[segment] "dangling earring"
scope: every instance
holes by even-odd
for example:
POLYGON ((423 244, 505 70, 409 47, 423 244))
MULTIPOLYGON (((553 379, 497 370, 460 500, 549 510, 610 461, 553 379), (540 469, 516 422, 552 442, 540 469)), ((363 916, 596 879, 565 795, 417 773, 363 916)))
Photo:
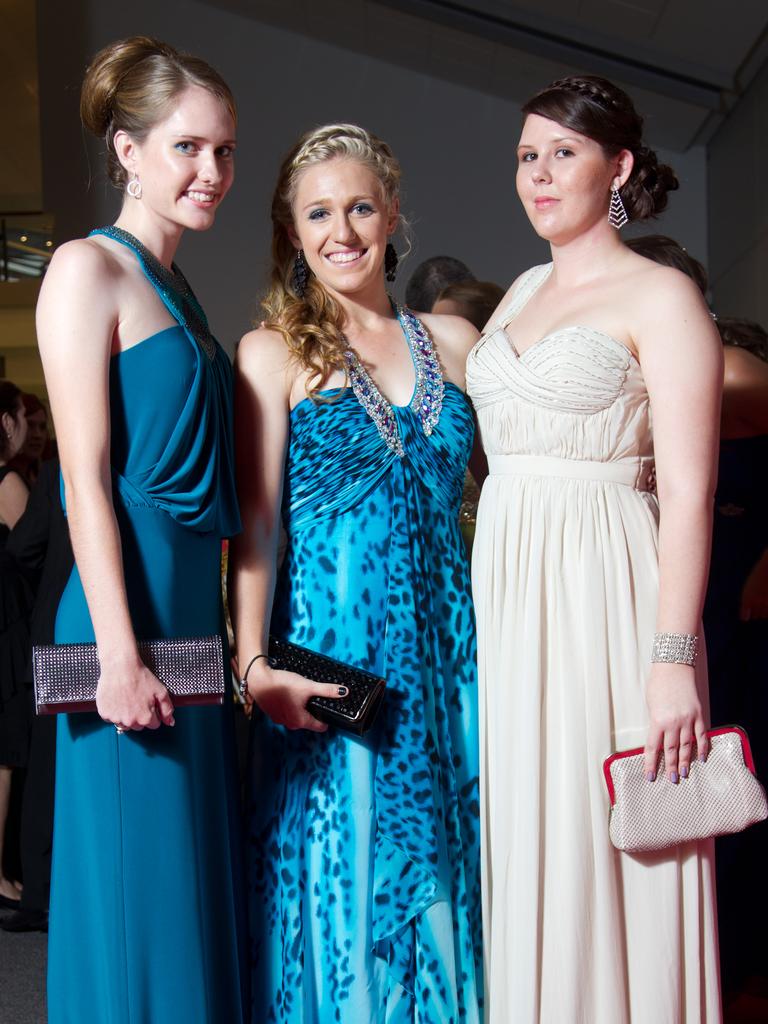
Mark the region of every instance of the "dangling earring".
POLYGON ((609 223, 616 229, 621 229, 629 220, 629 219, 618 188, 615 184, 611 188, 611 198, 608 219, 609 223))
POLYGON ((390 282, 394 282, 396 278, 398 263, 398 255, 392 243, 388 242, 385 251, 384 267, 386 280, 390 282))
POLYGON ((142 185, 136 173, 134 172, 126 187, 126 192, 133 198, 137 200, 141 199, 142 195, 142 185))
POLYGON ((297 297, 303 298, 305 294, 310 272, 304 257, 303 250, 299 249, 296 254, 294 262, 291 281, 292 287, 297 297))

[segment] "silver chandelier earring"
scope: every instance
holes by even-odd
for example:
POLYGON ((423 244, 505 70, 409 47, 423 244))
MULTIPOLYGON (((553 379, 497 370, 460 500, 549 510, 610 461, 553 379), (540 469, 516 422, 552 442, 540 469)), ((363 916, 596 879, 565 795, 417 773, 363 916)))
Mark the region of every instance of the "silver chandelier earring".
POLYGON ((138 176, 134 173, 132 177, 129 181, 126 187, 126 192, 133 198, 137 200, 141 199, 142 195, 142 186, 138 176))
POLYGON ((629 219, 618 188, 615 184, 611 188, 611 197, 608 218, 609 223, 616 229, 621 229, 624 225, 628 223, 629 219))

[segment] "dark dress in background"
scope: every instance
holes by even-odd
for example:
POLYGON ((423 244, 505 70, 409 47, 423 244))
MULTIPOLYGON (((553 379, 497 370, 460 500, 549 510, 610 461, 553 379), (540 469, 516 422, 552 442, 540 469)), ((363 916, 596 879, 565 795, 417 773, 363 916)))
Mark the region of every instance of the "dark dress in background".
MULTIPOLYGON (((73 559, 67 524, 61 507, 58 459, 53 459, 42 464, 37 481, 31 490, 26 510, 10 534, 7 550, 28 580, 35 593, 29 631, 32 645, 53 643, 55 619, 60 597, 72 569, 73 559)), ((24 882, 20 910, 44 912, 48 910, 53 819, 56 716, 32 716, 30 728, 29 750, 21 820, 21 859, 24 882)), ((24 673, 31 703, 32 671, 30 656, 24 673)))
MULTIPOLYGON (((704 616, 710 684, 711 720, 713 725, 738 724, 747 728, 758 773, 764 784, 768 781, 768 620, 740 621, 739 612, 742 590, 748 575, 768 545, 768 435, 721 441, 719 479, 715 501, 712 559, 704 616)), ((748 922, 765 921, 768 914, 768 897, 763 877, 768 858, 768 823, 763 822, 740 834, 720 838, 717 842, 716 862, 722 979, 724 992, 736 990, 747 977, 767 973, 763 943, 747 939, 748 922)))
MULTIPOLYGON (((31 706, 26 678, 30 644, 29 633, 29 618, 33 600, 31 587, 6 549, 10 531, 6 525, 0 523, 0 765, 15 768, 26 765, 29 737, 31 706)), ((0 468, 0 483, 13 469, 7 465, 0 468)))

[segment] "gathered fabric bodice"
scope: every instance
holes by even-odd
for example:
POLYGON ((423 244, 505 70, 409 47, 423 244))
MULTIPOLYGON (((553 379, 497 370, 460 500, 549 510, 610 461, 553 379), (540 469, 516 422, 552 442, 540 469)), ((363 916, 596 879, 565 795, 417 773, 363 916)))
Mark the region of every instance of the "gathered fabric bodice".
POLYGON ((597 329, 586 326, 570 326, 555 330, 518 355, 513 344, 514 332, 506 329, 552 271, 552 263, 531 268, 522 278, 497 327, 480 339, 467 360, 467 388, 476 410, 485 451, 491 459, 496 454, 520 454, 609 463, 631 459, 650 460, 653 456, 650 404, 640 365, 625 345, 597 329))
POLYGON ((457 512, 463 486, 463 470, 469 455, 473 433, 472 417, 466 397, 455 385, 447 383, 440 425, 430 436, 425 434, 417 415, 411 406, 390 406, 405 452, 405 460, 384 442, 374 421, 350 388, 328 389, 320 401, 302 400, 291 413, 291 440, 286 461, 283 501, 283 519, 290 533, 338 516, 357 507, 392 476, 418 482, 421 501, 444 513, 457 512))
POLYGON ((180 321, 178 310, 146 266, 141 252, 124 239, 99 229, 91 234, 105 234, 134 251, 142 271, 178 324, 162 330, 111 358, 109 374, 111 433, 111 462, 115 500, 127 506, 161 509, 185 527, 201 533, 212 532, 228 537, 239 532, 240 524, 234 474, 233 435, 232 368, 228 357, 216 340, 208 356, 185 323, 180 321))

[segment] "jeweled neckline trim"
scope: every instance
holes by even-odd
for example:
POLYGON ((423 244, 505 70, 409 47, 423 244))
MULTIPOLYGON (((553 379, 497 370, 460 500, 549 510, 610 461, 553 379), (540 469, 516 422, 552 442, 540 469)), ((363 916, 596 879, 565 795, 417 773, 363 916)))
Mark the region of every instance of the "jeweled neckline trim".
POLYGON ((160 293, 166 305, 180 324, 190 333, 211 362, 215 358, 216 344, 211 334, 206 316, 182 272, 174 262, 170 270, 137 238, 127 231, 114 225, 108 225, 94 230, 90 234, 101 234, 123 244, 134 251, 150 281, 160 293))
MULTIPOLYGON (((418 417, 425 436, 430 436, 439 420, 444 396, 444 384, 441 368, 433 342, 420 320, 407 308, 394 305, 394 311, 406 337, 414 364, 416 379, 413 395, 407 407, 418 417)), ((392 452, 399 458, 404 457, 405 452, 392 405, 382 394, 352 348, 348 347, 345 353, 351 386, 359 402, 374 422, 380 435, 392 452)))

